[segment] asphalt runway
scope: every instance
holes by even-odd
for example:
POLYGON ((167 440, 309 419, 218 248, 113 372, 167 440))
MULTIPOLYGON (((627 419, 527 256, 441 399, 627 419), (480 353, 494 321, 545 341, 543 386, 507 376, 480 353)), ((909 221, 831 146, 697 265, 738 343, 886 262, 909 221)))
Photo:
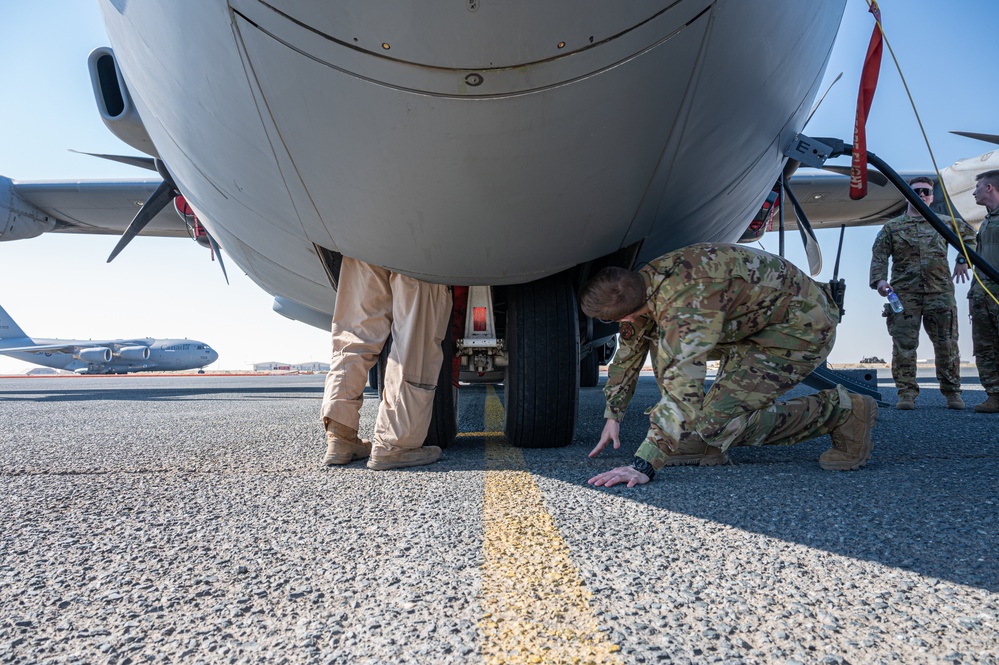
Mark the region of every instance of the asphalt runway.
MULTIPOLYGON (((859 472, 825 473, 816 462, 829 437, 791 447, 732 450, 730 466, 666 468, 646 487, 595 489, 585 481, 600 470, 627 463, 646 431, 643 411, 658 399, 653 377, 643 377, 622 432, 626 444, 594 461, 586 457, 601 432, 603 400, 599 387, 581 391, 578 436, 568 449, 517 450, 502 441, 502 388, 470 387, 460 392, 460 437, 437 465, 410 470, 368 471, 360 461, 338 469, 319 466, 325 445, 318 419, 322 376, 206 377, 91 377, 0 379, 0 662, 21 663, 551 663, 998 663, 999 644, 998 415, 974 414, 970 407, 986 398, 979 384, 965 385, 966 412, 948 411, 929 377, 914 412, 881 409, 871 461, 859 472)), ((363 408, 362 434, 370 432, 378 402, 372 393, 363 408)), ((881 389, 892 404, 895 393, 883 370, 881 389)))

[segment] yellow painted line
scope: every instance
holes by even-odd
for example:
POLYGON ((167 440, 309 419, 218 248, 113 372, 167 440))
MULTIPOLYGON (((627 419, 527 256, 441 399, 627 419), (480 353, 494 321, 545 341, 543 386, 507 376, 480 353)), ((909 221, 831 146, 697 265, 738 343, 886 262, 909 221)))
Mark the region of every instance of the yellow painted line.
POLYGON ((460 438, 463 437, 477 437, 481 438, 490 437, 504 437, 504 431, 485 431, 481 432, 462 432, 455 435, 460 438))
MULTIPOLYGON (((486 443, 486 470, 483 507, 484 527, 482 582, 481 590, 483 615, 479 622, 485 664, 542 663, 621 663, 618 645, 611 643, 598 628, 599 624, 590 607, 591 592, 586 588, 567 546, 545 506, 540 488, 529 472, 520 450, 507 444, 500 435, 489 437, 486 443)), ((503 408, 492 385, 488 386, 485 410, 485 430, 498 430, 502 428, 503 408)))

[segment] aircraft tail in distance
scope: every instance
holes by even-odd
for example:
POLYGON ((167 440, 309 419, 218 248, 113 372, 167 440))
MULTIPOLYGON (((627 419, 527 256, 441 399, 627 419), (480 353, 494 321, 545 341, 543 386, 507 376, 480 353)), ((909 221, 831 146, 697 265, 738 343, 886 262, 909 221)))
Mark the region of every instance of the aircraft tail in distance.
POLYGON ((15 338, 26 338, 27 336, 23 331, 10 316, 2 306, 0 306, 0 339, 15 338))

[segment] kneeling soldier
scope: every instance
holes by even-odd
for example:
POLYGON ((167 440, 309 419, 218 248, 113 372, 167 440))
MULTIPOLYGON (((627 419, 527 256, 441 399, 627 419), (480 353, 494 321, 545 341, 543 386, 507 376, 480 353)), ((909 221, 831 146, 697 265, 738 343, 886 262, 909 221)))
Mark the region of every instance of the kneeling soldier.
POLYGON ((682 464, 714 465, 726 461, 725 451, 732 446, 789 445, 830 433, 833 447, 822 454, 818 463, 826 470, 853 470, 866 464, 873 446, 871 435, 877 416, 877 404, 872 398, 851 393, 841 386, 779 403, 775 399, 798 384, 824 361, 833 347, 839 312, 827 290, 782 258, 754 249, 729 244, 703 243, 670 252, 638 271, 607 267, 584 285, 580 295, 581 308, 590 317, 622 321, 621 346, 608 370, 606 423, 600 440, 589 456, 596 456, 610 442, 619 449, 620 420, 634 390, 646 347, 650 347, 662 398, 650 411, 650 428, 631 465, 593 476, 589 483, 603 487, 626 481, 629 487, 648 482, 661 467, 682 464), (716 379, 706 394, 704 389, 707 360, 721 361, 716 379))

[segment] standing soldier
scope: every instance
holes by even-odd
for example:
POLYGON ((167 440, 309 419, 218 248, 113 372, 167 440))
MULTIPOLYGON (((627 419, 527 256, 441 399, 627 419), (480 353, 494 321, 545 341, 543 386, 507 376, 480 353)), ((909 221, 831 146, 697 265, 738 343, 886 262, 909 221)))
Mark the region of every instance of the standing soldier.
MULTIPOLYGON (((969 291, 969 304, 972 321, 973 348, 980 381, 987 394, 987 400, 975 406, 974 411, 982 413, 999 413, 999 363, 997 357, 999 342, 999 306, 995 299, 999 294, 999 285, 979 272, 978 276, 991 293, 987 293, 976 280, 969 291)), ((973 193, 976 203, 986 207, 988 213, 978 230, 977 241, 977 252, 993 266, 999 266, 999 170, 992 170, 976 175, 977 182, 973 193)))
MULTIPOLYGON (((608 373, 629 398, 638 374, 621 366, 633 362, 640 345, 651 345, 662 399, 650 410, 650 428, 631 465, 593 476, 589 482, 600 487, 625 482, 629 487, 650 482, 658 469, 672 464, 717 464, 730 446, 793 444, 829 433, 834 446, 822 454, 818 463, 826 470, 850 470, 862 467, 870 456, 877 406, 872 398, 851 393, 841 386, 777 404, 776 398, 795 386, 824 361, 833 346, 839 312, 826 290, 783 259, 752 248, 706 242, 668 253, 636 272, 619 268, 606 268, 585 284, 579 297, 586 315, 636 325, 645 332, 628 337, 627 327, 608 373), (705 395, 707 360, 721 360, 717 378, 705 395)), ((618 449, 622 400, 610 403, 603 435, 589 456, 596 456, 610 441, 618 449)))
MULTIPOLYGON (((887 222, 877 236, 873 245, 869 285, 884 297, 894 290, 905 309, 897 314, 886 303, 884 312, 889 333, 893 341, 892 374, 898 393, 897 410, 913 410, 919 389, 916 379, 917 349, 921 322, 934 347, 936 374, 948 408, 962 410, 966 407, 961 394, 957 315, 954 285, 952 279, 963 282, 968 279, 968 266, 964 257, 959 255, 952 275, 947 260, 948 245, 945 240, 910 203, 906 213, 887 222), (887 282, 889 257, 892 262, 891 282, 887 282)), ((933 182, 927 177, 916 177, 908 182, 928 207, 933 201, 933 182)), ((975 230, 964 221, 958 221, 962 241, 971 249, 975 248, 975 230)))

